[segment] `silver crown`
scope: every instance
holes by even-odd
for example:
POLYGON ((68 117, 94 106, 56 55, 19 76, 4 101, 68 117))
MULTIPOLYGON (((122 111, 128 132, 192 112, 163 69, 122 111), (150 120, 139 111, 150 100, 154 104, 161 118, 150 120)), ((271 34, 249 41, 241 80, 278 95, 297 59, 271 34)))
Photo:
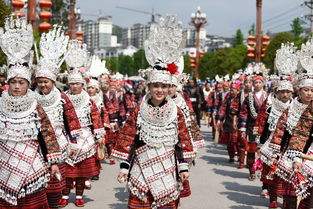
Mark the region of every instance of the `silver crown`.
POLYGON ((34 38, 33 37, 33 32, 31 24, 27 24, 26 18, 19 19, 21 18, 10 16, 12 17, 6 18, 4 28, 0 28, 0 45, 3 51, 7 57, 7 61, 8 65, 13 65, 8 69, 8 73, 7 80, 16 77, 23 78, 31 82, 31 76, 32 74, 31 69, 33 54, 31 50, 33 43, 34 38), (29 67, 24 66, 23 63, 28 63, 29 67))
POLYGON ((286 76, 290 76, 294 75, 298 67, 298 63, 299 61, 297 53, 293 43, 285 43, 287 44, 282 43, 281 48, 276 51, 275 66, 276 70, 278 71, 278 75, 281 77, 286 76))
POLYGON ((61 58, 67 50, 67 46, 69 38, 68 36, 64 35, 64 32, 60 26, 59 28, 56 24, 52 30, 51 30, 47 33, 43 33, 40 40, 40 52, 42 56, 39 61, 39 65, 36 73, 36 77, 46 77, 50 79, 55 81, 58 73, 59 73, 61 64, 63 63, 64 59, 61 59, 61 58))
POLYGON ((68 55, 66 58, 66 62, 69 67, 77 69, 82 67, 88 63, 89 58, 87 49, 87 45, 77 40, 70 40, 68 46, 68 55))
POLYGON ((301 67, 299 70, 299 86, 300 88, 305 87, 312 87, 313 85, 313 56, 312 58, 313 50, 313 38, 311 38, 311 39, 301 46, 301 50, 299 50, 298 54, 301 66, 301 67))
POLYGON ((27 24, 26 18, 19 19, 21 18, 15 18, 12 17, 6 18, 4 28, 0 28, 0 45, 4 53, 6 54, 7 58, 8 65, 12 64, 29 62, 29 56, 33 43, 33 32, 31 24, 27 24))
POLYGON ((149 37, 145 42, 145 52, 146 58, 148 62, 151 66, 155 66, 156 64, 162 67, 162 68, 166 68, 166 64, 178 62, 180 56, 185 44, 185 36, 182 29, 181 25, 176 22, 176 15, 169 15, 164 18, 166 19, 161 18, 159 24, 155 24, 151 26, 149 37))

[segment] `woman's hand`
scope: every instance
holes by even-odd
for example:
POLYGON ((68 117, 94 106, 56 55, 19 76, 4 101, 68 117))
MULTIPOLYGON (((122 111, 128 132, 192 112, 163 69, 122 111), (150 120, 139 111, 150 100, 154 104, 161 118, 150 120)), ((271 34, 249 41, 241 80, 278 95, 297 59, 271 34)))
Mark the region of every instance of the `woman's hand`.
POLYGON ((179 174, 181 181, 182 182, 183 182, 188 179, 190 175, 189 172, 183 172, 179 174))
POLYGON ((297 171, 301 171, 302 169, 302 163, 298 162, 294 162, 293 167, 294 170, 297 171))
POLYGON ((123 183, 126 182, 127 178, 127 174, 123 173, 120 172, 118 175, 117 179, 119 183, 123 183))
POLYGON ((52 165, 51 168, 51 176, 57 178, 60 182, 61 178, 60 180, 61 175, 58 165, 54 164, 56 165, 52 165))

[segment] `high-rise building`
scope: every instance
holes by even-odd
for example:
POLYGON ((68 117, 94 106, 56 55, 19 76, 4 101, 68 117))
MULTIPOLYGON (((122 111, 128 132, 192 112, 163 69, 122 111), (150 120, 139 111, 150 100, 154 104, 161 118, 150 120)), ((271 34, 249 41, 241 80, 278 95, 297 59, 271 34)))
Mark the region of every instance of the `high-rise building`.
POLYGON ((89 21, 80 20, 82 21, 77 22, 76 26, 77 30, 81 31, 85 34, 83 34, 84 41, 87 45, 88 50, 92 52, 97 49, 97 50, 109 47, 116 47, 117 45, 117 37, 113 35, 112 34, 113 25, 112 24, 107 18, 100 17, 97 21, 87 20, 89 21))
POLYGON ((139 49, 145 48, 144 47, 144 41, 149 38, 148 37, 150 32, 150 28, 153 23, 148 23, 147 25, 141 24, 137 23, 139 24, 134 24, 133 26, 129 28, 125 28, 123 31, 122 42, 123 46, 127 46, 131 45, 139 49))

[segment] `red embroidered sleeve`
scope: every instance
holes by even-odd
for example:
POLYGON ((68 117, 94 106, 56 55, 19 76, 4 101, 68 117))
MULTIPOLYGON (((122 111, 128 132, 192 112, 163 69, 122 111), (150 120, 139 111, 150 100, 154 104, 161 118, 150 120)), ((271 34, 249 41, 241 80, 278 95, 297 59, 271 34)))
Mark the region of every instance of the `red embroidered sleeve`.
POLYGON ((44 110, 40 105, 37 105, 36 110, 37 108, 38 115, 41 120, 41 123, 40 132, 45 143, 47 150, 47 156, 46 156, 49 163, 52 164, 58 163, 61 161, 62 155, 59 145, 56 138, 54 130, 49 120, 49 119, 44 110))
POLYGON ((302 153, 306 144, 306 143, 309 138, 313 123, 313 107, 312 103, 310 104, 308 108, 304 111, 298 123, 294 129, 293 134, 293 135, 290 140, 288 149, 290 150, 294 150, 298 151, 302 153))
POLYGON ((107 125, 108 127, 110 123, 109 116, 108 112, 105 106, 104 105, 101 109, 101 112, 102 120, 104 124, 105 127, 107 125))
POLYGON ((127 160, 129 156, 131 148, 134 146, 134 143, 136 135, 137 130, 136 123, 139 110, 140 106, 138 105, 128 118, 125 123, 123 127, 119 132, 118 137, 118 141, 117 139, 116 144, 113 149, 111 155, 116 158, 123 160, 127 160))
POLYGON ((219 109, 216 116, 216 119, 221 120, 223 120, 225 116, 226 112, 227 105, 228 101, 229 98, 225 98, 225 99, 219 109))
POLYGON ((266 111, 267 109, 267 98, 263 103, 258 112, 258 117, 257 115, 256 121, 254 125, 254 127, 257 127, 258 129, 258 136, 261 136, 263 132, 266 121, 268 117, 268 115, 266 111))
POLYGON ((192 143, 187 129, 185 121, 183 115, 182 111, 177 107, 178 109, 178 131, 179 143, 183 151, 183 155, 184 159, 189 159, 194 157, 194 153, 192 143))
POLYGON ((101 115, 98 108, 97 107, 94 101, 90 99, 90 103, 91 103, 90 107, 91 113, 91 117, 93 128, 93 132, 96 136, 97 137, 102 137, 105 133, 104 126, 102 122, 101 115))
POLYGON ((246 126, 246 122, 248 117, 248 98, 250 97, 246 97, 241 107, 239 115, 239 120, 241 124, 241 128, 245 127, 246 126))
POLYGON ((194 114, 194 112, 193 108, 192 103, 189 96, 188 96, 187 92, 183 92, 183 98, 184 98, 187 105, 190 110, 190 113, 193 114, 194 114))
MULTIPOLYGON (((65 119, 68 127, 70 129, 71 135, 75 135, 73 133, 78 130, 81 129, 80 123, 74 107, 69 98, 63 93, 61 93, 61 98, 63 99, 65 103, 63 106, 65 119)), ((70 137, 72 143, 76 143, 76 139, 72 137, 70 137)))
POLYGON ((279 119, 273 136, 272 138, 269 146, 278 152, 280 152, 280 150, 282 138, 286 129, 286 124, 288 116, 288 107, 283 113, 279 119))

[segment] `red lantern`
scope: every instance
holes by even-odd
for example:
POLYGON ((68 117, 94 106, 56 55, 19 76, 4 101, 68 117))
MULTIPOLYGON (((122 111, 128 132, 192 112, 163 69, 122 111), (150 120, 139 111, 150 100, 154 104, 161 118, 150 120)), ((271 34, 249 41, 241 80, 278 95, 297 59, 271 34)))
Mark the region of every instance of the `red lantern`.
POLYGON ((265 54, 261 54, 261 58, 263 58, 267 56, 265 54))
POLYGON ((41 0, 39 3, 40 8, 44 9, 48 9, 52 7, 52 2, 48 0, 41 0))
POLYGON ((248 40, 252 41, 255 40, 256 37, 252 35, 249 35, 248 38, 248 40))
POLYGON ((12 11, 12 15, 20 17, 24 17, 26 15, 21 11, 19 10, 24 7, 24 2, 20 0, 15 0, 12 2, 12 6, 17 10, 13 12, 12 11))
POLYGON ((266 51, 266 48, 263 48, 261 49, 263 53, 266 51))
POLYGON ((16 11, 12 12, 13 17, 14 16, 16 16, 20 17, 20 18, 25 16, 25 13, 20 11, 16 11))
POLYGON ((255 58, 255 54, 251 53, 250 52, 247 56, 249 58, 251 58, 249 59, 255 58))
POLYGON ((39 5, 39 6, 44 10, 39 13, 39 17, 42 21, 41 25, 40 23, 39 26, 39 30, 42 32, 49 32, 47 31, 51 29, 51 24, 47 23, 51 18, 52 17, 52 13, 47 10, 52 6, 52 2, 49 0, 40 0, 39 5))
POLYGON ((75 39, 82 42, 83 40, 83 38, 82 37, 78 37, 75 39))
POLYGON ((248 47, 248 52, 252 53, 255 52, 255 48, 251 48, 253 47, 249 48, 248 47))
POLYGON ((39 24, 39 30, 42 32, 48 32, 51 28, 51 24, 50 24, 46 22, 43 22, 39 24))
POLYGON ((24 2, 19 0, 16 0, 12 2, 12 6, 16 9, 19 10, 24 7, 24 2))
POLYGON ((190 63, 195 63, 195 60, 194 59, 190 59, 190 63))
POLYGON ((270 39, 270 37, 266 35, 264 36, 263 37, 264 42, 265 41, 269 41, 270 39))
POLYGON ((256 44, 252 41, 249 41, 248 44, 248 45, 252 47, 256 44))
POLYGON ((39 14, 40 19, 44 21, 48 21, 52 16, 51 12, 47 11, 41 11, 39 14))
POLYGON ((76 34, 78 36, 83 36, 83 32, 81 31, 77 31, 76 34))
POLYGON ((269 44, 269 42, 265 41, 263 42, 262 43, 263 46, 268 46, 269 44))
POLYGON ((193 63, 191 64, 190 65, 191 68, 193 68, 197 66, 193 63))

